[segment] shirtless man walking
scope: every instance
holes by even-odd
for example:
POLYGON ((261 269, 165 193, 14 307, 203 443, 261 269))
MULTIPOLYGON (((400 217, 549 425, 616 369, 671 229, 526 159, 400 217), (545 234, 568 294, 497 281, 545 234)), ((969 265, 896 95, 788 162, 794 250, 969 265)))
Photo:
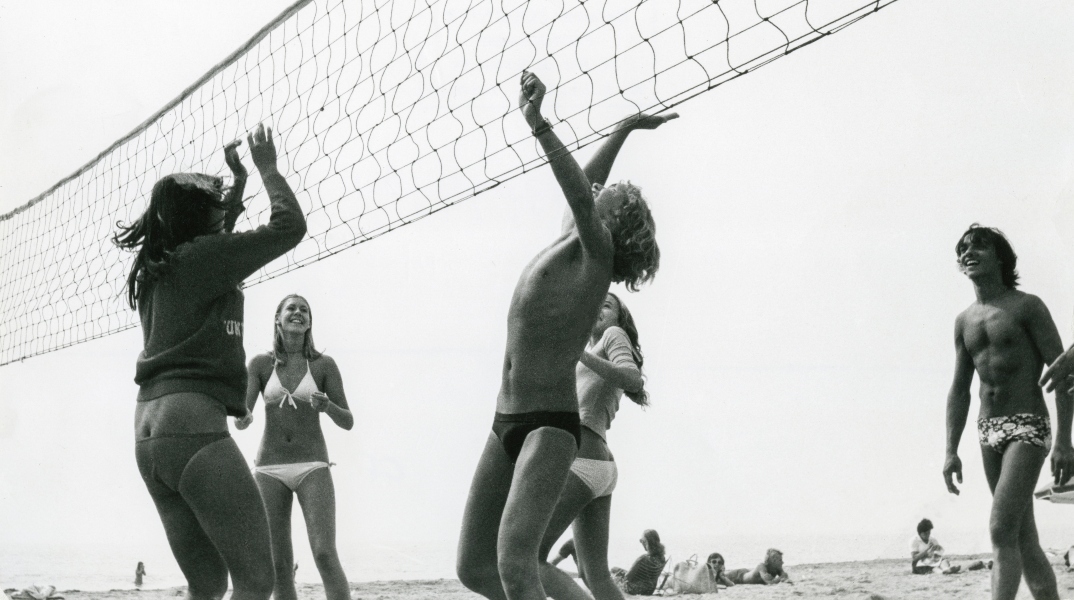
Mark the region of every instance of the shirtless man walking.
MULTIPOLYGON (((1035 600, 1059 600, 1056 580, 1050 564, 1040 546, 1033 513, 1032 494, 1052 442, 1049 414, 1038 381, 1045 364, 1053 362, 1062 352, 1061 338, 1046 306, 1038 297, 1017 290, 1016 254, 999 230, 973 225, 960 239, 956 248, 960 268, 973 284, 977 300, 957 317, 955 327, 956 362, 954 380, 947 400, 947 444, 944 477, 950 493, 959 494, 953 478, 962 484, 962 465, 957 453, 971 403, 970 387, 975 369, 980 377, 980 408, 978 431, 986 477, 994 498, 989 523, 995 563, 992 573, 992 599, 1014 600, 1023 573, 1035 600)), ((1074 474, 1074 450, 1071 445, 1072 402, 1070 392, 1061 388, 1056 391, 1057 430, 1050 466, 1057 484, 1074 474)))

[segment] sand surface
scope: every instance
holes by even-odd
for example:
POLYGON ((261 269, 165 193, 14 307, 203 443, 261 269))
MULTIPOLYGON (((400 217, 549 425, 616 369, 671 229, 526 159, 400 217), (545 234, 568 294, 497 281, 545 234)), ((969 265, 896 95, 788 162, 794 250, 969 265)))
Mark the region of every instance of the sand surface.
MULTIPOLYGON (((787 566, 787 572, 797 581, 792 585, 783 584, 772 586, 738 586, 713 594, 685 596, 705 600, 738 598, 743 599, 840 598, 877 600, 902 599, 985 599, 990 597, 990 572, 986 570, 961 573, 947 576, 939 574, 916 576, 909 573, 907 560, 875 560, 853 562, 787 566)), ((465 589, 456 579, 368 582, 351 584, 353 600, 481 600, 479 596, 465 589)), ((102 592, 62 591, 67 600, 173 600, 185 594, 184 587, 153 590, 115 590, 102 592)), ((1074 574, 1061 565, 1054 565, 1061 599, 1074 598, 1074 574)), ((324 596, 320 585, 303 584, 298 587, 298 600, 322 600, 324 596)), ((1032 598, 1023 582, 1017 598, 1032 598)), ((975 557, 953 557, 956 563, 988 556, 975 557)))

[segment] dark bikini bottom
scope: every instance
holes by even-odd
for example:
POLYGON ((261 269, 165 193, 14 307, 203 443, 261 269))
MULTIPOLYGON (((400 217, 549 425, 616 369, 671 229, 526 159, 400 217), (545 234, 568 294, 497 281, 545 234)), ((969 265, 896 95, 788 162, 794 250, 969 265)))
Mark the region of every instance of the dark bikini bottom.
POLYGON ((564 430, 573 435, 579 448, 581 444, 581 426, 578 412, 537 411, 532 412, 507 414, 496 412, 492 429, 500 441, 512 465, 516 462, 526 438, 531 432, 544 427, 551 427, 564 430))

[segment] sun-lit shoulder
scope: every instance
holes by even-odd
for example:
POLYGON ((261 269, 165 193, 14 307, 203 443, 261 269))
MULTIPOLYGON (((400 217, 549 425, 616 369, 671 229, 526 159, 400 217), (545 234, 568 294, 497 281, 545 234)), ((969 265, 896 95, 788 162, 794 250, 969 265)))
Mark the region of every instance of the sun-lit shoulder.
POLYGON ((259 373, 262 371, 272 367, 274 363, 273 356, 269 353, 262 353, 255 356, 249 361, 248 368, 249 372, 254 373, 259 373))

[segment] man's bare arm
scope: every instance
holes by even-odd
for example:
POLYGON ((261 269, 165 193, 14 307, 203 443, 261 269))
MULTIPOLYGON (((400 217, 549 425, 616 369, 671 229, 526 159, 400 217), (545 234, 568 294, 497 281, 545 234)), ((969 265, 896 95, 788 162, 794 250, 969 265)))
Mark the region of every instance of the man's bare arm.
POLYGON ((569 206, 583 246, 588 251, 611 251, 611 241, 596 212, 591 186, 584 172, 543 117, 540 111, 546 89, 538 77, 525 70, 522 75, 519 107, 548 159, 554 175, 562 190, 569 206))
POLYGON ((597 183, 603 186, 607 181, 610 171, 619 151, 630 133, 637 129, 654 129, 666 122, 679 117, 678 113, 670 113, 666 115, 650 115, 642 113, 625 118, 617 125, 615 130, 607 137, 584 168, 584 172, 590 184, 597 183))
POLYGON ((943 471, 945 482, 950 493, 960 494, 954 483, 954 477, 960 485, 963 481, 961 462, 957 454, 959 443, 966 424, 971 401, 970 388, 974 372, 972 357, 965 346, 962 331, 962 320, 961 316, 956 320, 955 335, 956 359, 954 379, 948 396, 946 425, 947 429, 946 457, 943 471))

